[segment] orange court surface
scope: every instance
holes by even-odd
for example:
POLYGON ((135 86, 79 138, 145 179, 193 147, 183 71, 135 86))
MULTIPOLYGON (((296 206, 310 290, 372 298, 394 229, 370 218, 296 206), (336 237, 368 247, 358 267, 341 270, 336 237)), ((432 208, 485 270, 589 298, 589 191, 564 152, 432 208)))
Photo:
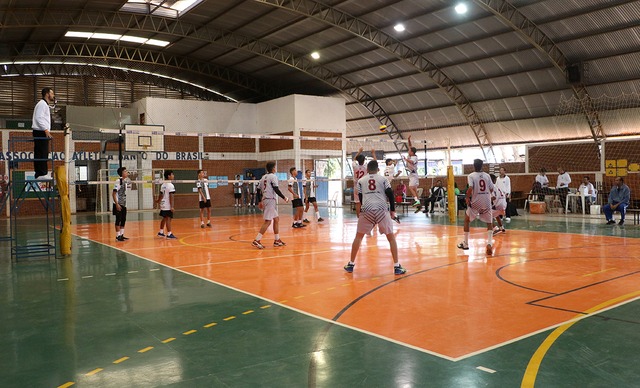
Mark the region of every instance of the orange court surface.
POLYGON ((290 215, 281 216, 280 233, 287 247, 272 247, 273 232, 270 227, 262 240, 267 249, 259 250, 250 245, 262 222, 261 214, 240 214, 214 218, 213 229, 200 229, 196 218, 173 219, 173 231, 179 238, 172 241, 156 237, 158 220, 129 221, 126 226, 128 242, 116 242, 112 223, 75 224, 73 233, 80 237, 116 248, 139 257, 315 317, 329 321, 451 361, 461 360, 636 299, 640 294, 640 240, 626 235, 637 234, 637 227, 606 227, 598 220, 581 219, 571 223, 559 219, 546 220, 530 215, 507 226, 507 233, 494 236, 494 254, 490 258, 485 254, 486 228, 472 225, 469 251, 463 251, 455 247, 462 237, 462 226, 444 224, 445 217, 405 217, 400 225, 395 225, 400 262, 408 271, 406 275, 394 276, 388 242, 384 236, 365 236, 352 275, 342 269, 348 260, 357 220, 345 210, 344 216, 328 218, 324 223, 311 222, 306 228, 292 229, 290 215))

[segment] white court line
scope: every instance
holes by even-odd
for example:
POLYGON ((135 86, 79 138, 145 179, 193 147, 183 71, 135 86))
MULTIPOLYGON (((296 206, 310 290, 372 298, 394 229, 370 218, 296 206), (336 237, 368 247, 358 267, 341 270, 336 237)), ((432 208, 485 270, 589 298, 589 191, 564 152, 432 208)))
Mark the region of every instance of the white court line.
POLYGON ((494 374, 492 373, 496 373, 496 371, 482 366, 478 366, 477 368, 476 366, 476 369, 489 373, 494 374))

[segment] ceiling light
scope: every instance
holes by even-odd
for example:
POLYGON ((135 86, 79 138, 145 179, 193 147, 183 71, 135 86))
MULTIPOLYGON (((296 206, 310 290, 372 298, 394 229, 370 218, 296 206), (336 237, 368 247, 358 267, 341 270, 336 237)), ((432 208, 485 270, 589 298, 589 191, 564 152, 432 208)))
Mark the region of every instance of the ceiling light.
POLYGON ((67 37, 90 38, 94 34, 89 32, 70 31, 66 31, 68 32, 64 35, 67 37))
POLYGON ((455 6, 455 11, 459 14, 465 14, 468 10, 468 8, 466 4, 464 3, 459 3, 459 4, 455 6))
POLYGON ((119 40, 122 36, 122 35, 106 33, 95 33, 90 37, 94 39, 114 40, 119 40))
POLYGON ((316 60, 320 58, 320 54, 316 51, 315 51, 310 54, 312 58, 316 60))
POLYGON ((147 42, 147 40, 149 39, 140 37, 125 35, 124 35, 119 39, 122 41, 137 43, 143 43, 147 42))
POLYGON ((399 23, 394 26, 395 31, 400 32, 406 31, 405 30, 405 26, 401 23, 399 23))
POLYGON ((170 42, 161 40, 152 39, 148 39, 145 43, 151 45, 159 46, 164 47, 170 44, 170 42))

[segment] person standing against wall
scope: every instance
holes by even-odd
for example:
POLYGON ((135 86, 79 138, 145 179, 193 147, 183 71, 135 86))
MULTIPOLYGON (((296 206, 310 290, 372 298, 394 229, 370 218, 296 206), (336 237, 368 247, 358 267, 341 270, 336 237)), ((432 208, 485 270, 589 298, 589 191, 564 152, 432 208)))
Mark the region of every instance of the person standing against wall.
POLYGON ((32 132, 34 140, 34 163, 35 179, 42 180, 48 180, 53 179, 48 171, 47 161, 49 152, 49 143, 52 137, 51 132, 51 116, 50 105, 54 103, 55 94, 52 88, 47 87, 42 89, 41 93, 42 98, 35 106, 32 119, 32 132))
POLYGON ((560 199, 562 212, 565 208, 566 199, 569 191, 569 186, 571 182, 571 179, 568 173, 564 169, 564 168, 559 165, 558 170, 559 175, 557 180, 556 193, 560 199))
MULTIPOLYGON (((505 221, 510 223, 510 218, 514 211, 510 209, 511 193, 511 184, 510 177, 506 175, 506 170, 504 167, 500 167, 499 172, 499 176, 496 180, 496 186, 501 190, 504 195, 506 200, 505 215, 505 221)), ((517 215, 517 210, 516 213, 515 215, 517 215)))

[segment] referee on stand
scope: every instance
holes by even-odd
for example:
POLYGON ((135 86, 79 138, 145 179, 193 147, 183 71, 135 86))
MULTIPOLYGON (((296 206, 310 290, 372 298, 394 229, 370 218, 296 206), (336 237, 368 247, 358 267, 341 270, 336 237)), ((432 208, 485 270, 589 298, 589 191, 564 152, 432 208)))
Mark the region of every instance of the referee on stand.
POLYGON ((32 121, 32 126, 34 142, 34 163, 35 179, 44 180, 48 180, 53 178, 49 175, 47 163, 49 149, 49 142, 52 137, 51 132, 51 117, 50 106, 54 101, 54 93, 53 89, 48 87, 41 90, 42 98, 36 105, 34 109, 32 121))

